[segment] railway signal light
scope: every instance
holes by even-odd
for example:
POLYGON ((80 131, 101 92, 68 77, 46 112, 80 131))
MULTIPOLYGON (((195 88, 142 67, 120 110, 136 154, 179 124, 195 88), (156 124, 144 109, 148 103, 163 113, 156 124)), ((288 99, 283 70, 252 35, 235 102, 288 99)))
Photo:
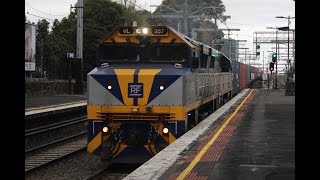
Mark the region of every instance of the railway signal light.
POLYGON ((272 61, 275 62, 277 61, 277 55, 278 54, 274 53, 272 55, 272 61))
POLYGON ((272 62, 270 62, 269 67, 270 71, 273 71, 274 69, 274 63, 272 62))
POLYGON ((260 45, 256 45, 256 56, 259 56, 260 54, 260 45))

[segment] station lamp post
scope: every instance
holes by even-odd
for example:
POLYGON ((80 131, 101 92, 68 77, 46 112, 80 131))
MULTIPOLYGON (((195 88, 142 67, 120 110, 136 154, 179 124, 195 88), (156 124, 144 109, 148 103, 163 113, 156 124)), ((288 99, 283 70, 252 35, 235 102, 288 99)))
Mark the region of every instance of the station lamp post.
MULTIPOLYGON (((289 37, 290 27, 289 29, 290 23, 290 19, 294 19, 296 17, 289 17, 291 16, 286 17, 282 16, 276 16, 276 18, 281 18, 288 19, 288 25, 287 29, 288 33, 288 55, 287 59, 288 57, 287 62, 288 66, 287 71, 287 83, 289 80, 289 67, 290 69, 289 64, 289 47, 290 49, 289 45, 290 41, 289 43, 289 37)), ((283 30, 287 30, 285 29, 280 29, 283 30)))

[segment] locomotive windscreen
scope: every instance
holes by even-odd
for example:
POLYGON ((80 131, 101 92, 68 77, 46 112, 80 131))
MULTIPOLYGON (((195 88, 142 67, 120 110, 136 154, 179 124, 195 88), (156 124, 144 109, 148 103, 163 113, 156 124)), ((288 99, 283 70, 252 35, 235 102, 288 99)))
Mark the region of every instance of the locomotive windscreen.
POLYGON ((230 60, 228 59, 224 56, 221 55, 217 58, 219 59, 219 63, 221 68, 221 72, 227 72, 232 71, 232 68, 230 60))
POLYGON ((134 62, 139 61, 139 46, 136 44, 132 44, 134 43, 130 44, 103 44, 100 48, 100 56, 102 61, 105 62, 134 62))
POLYGON ((148 46, 147 45, 145 52, 145 57, 148 61, 153 62, 183 62, 188 60, 190 55, 190 52, 188 46, 184 44, 152 44, 148 46))

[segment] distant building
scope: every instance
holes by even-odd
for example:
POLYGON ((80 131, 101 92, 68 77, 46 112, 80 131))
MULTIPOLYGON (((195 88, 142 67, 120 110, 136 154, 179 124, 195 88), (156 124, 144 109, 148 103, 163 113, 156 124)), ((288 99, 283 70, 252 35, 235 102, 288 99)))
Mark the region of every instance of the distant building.
POLYGON ((239 42, 234 39, 225 39, 224 44, 221 51, 228 57, 230 58, 228 59, 234 60, 238 60, 238 54, 239 42), (230 52, 229 50, 230 48, 230 52))

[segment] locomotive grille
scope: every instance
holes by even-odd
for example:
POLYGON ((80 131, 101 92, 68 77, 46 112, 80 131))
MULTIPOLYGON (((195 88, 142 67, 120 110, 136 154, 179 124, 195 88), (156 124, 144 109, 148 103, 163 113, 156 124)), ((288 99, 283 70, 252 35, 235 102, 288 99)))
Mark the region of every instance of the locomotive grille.
MULTIPOLYGON (((115 120, 140 120, 153 121, 157 121, 159 116, 160 115, 164 115, 165 119, 163 120, 175 120, 175 115, 174 113, 166 114, 159 114, 135 113, 112 113, 112 119, 115 120)), ((97 112, 97 117, 99 117, 105 119, 106 119, 108 114, 111 114, 109 113, 101 112, 97 112)))

